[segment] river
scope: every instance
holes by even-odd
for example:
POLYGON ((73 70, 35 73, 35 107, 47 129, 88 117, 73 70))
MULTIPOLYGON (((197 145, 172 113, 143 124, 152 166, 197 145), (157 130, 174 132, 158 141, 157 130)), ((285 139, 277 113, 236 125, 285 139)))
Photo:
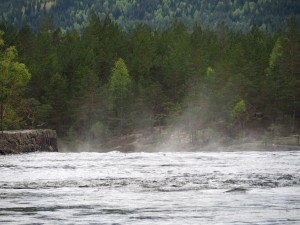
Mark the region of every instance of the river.
POLYGON ((112 152, 108 153, 37 153, 21 155, 0 156, 0 224, 94 224, 131 224, 141 225, 146 224, 169 225, 199 224, 300 224, 300 151, 265 152, 257 151, 245 152, 221 152, 129 153, 112 152))

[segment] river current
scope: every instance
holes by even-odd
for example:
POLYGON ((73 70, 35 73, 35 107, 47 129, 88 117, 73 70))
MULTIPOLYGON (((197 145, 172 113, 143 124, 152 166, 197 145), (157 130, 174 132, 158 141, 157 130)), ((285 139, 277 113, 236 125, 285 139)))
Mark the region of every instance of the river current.
POLYGON ((257 151, 249 152, 217 152, 133 153, 122 153, 118 152, 102 153, 40 153, 4 156, 0 156, 0 224, 104 224, 132 224, 141 225, 146 224, 169 225, 199 224, 300 224, 300 151, 265 152, 257 151))

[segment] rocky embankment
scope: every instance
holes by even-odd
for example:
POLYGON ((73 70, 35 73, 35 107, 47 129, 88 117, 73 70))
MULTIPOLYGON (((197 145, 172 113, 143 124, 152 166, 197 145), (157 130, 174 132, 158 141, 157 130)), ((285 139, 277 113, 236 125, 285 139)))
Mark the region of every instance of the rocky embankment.
POLYGON ((29 153, 30 152, 41 151, 58 152, 57 141, 57 136, 56 131, 52 130, 23 130, 21 131, 5 131, 2 133, 0 133, 0 155, 13 154, 29 153))

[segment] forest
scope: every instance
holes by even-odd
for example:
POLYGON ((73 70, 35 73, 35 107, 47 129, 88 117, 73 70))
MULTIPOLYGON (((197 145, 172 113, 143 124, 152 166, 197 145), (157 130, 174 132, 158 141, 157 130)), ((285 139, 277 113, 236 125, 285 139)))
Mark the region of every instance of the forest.
POLYGON ((115 21, 108 16, 102 19, 96 14, 91 14, 89 21, 81 32, 73 28, 64 32, 60 29, 55 29, 52 18, 46 15, 36 33, 28 24, 19 29, 4 23, 0 27, 2 31, 0 41, 0 69, 2 129, 17 129, 50 128, 55 129, 61 138, 72 140, 103 140, 115 136, 119 136, 151 128, 176 126, 191 135, 192 142, 203 141, 200 136, 207 133, 212 137, 224 137, 237 138, 255 133, 261 138, 268 133, 276 132, 282 135, 296 134, 299 130, 300 119, 300 36, 295 17, 285 21, 286 27, 273 32, 253 26, 249 34, 231 29, 223 21, 214 29, 204 28, 196 23, 191 30, 182 22, 175 20, 168 28, 154 30, 146 24, 141 23, 126 31, 115 21))
POLYGON ((300 19, 299 12, 300 6, 300 2, 296 0, 225 0, 221 1, 217 0, 154 0, 148 1, 136 0, 53 0, 2 0, 0 3, 0 21, 5 21, 19 29, 23 26, 27 24, 32 27, 34 32, 37 32, 45 14, 47 14, 53 18, 54 27, 65 30, 70 29, 74 29, 82 31, 89 19, 89 15, 95 11, 102 21, 107 15, 118 23, 123 29, 128 30, 137 23, 141 23, 146 24, 153 29, 163 29, 168 28, 176 19, 184 23, 191 31, 195 23, 199 23, 204 28, 212 28, 216 29, 219 23, 223 21, 231 28, 237 30, 250 31, 251 26, 255 25, 263 29, 267 29, 274 31, 279 28, 284 28, 286 19, 294 16, 299 24, 300 19))

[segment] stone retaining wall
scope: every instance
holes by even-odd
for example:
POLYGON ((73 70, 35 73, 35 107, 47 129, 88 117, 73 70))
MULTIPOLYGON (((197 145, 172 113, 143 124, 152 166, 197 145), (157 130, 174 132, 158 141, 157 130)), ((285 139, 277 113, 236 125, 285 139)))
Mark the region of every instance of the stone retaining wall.
POLYGON ((57 136, 56 131, 52 130, 23 130, 21 131, 8 131, 0 132, 0 155, 11 154, 17 154, 33 152, 38 151, 43 151, 56 152, 58 151, 57 142, 57 136))

